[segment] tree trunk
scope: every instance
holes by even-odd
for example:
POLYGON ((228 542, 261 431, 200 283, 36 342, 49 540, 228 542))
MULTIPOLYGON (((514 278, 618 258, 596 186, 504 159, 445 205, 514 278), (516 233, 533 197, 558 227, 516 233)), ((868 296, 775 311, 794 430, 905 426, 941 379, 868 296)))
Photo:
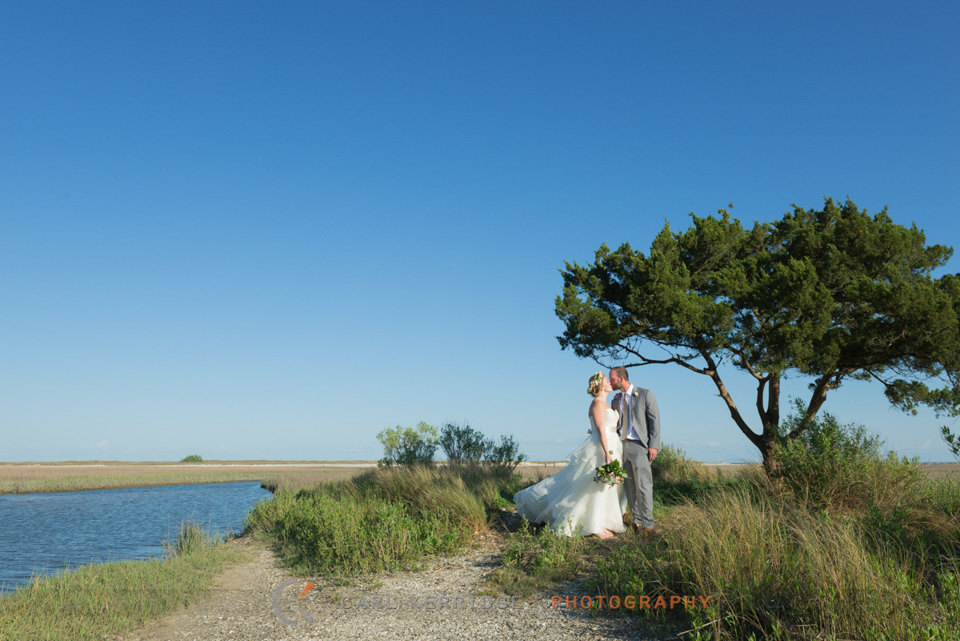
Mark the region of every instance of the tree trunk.
POLYGON ((762 465, 768 474, 779 467, 779 461, 776 452, 776 438, 771 434, 769 435, 765 433, 761 438, 761 442, 758 447, 762 457, 762 465))

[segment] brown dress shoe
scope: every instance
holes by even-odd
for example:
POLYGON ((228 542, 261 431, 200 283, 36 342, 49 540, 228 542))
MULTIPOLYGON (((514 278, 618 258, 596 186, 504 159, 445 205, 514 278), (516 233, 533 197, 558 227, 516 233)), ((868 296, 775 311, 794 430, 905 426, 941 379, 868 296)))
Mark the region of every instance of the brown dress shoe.
POLYGON ((635 523, 632 526, 633 533, 638 535, 649 538, 656 537, 660 536, 659 532, 653 528, 648 528, 635 523))

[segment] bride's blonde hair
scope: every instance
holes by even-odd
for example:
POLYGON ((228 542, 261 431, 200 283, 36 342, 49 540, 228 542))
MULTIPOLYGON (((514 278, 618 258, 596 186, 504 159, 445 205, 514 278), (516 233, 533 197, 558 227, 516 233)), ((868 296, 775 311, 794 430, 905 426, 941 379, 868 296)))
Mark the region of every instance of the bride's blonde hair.
POLYGON ((604 375, 600 370, 590 377, 588 385, 588 394, 596 397, 601 391, 604 383, 606 379, 604 375))

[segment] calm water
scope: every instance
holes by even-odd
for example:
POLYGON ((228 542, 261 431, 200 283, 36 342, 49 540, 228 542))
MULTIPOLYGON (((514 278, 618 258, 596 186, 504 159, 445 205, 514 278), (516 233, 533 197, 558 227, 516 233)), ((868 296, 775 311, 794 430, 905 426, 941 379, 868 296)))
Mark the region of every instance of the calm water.
POLYGON ((99 561, 138 559, 160 556, 163 551, 162 542, 175 540, 181 521, 192 520, 214 533, 241 532, 243 518, 256 502, 271 496, 257 481, 228 483, 169 486, 53 493, 0 495, 0 585, 5 593, 29 581, 32 575, 42 573, 53 574, 66 567, 99 561))

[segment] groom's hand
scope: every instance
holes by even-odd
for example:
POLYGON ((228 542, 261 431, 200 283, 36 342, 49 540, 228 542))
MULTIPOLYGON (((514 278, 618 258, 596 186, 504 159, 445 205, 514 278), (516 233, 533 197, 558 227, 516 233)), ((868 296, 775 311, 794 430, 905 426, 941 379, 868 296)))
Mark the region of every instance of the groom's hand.
POLYGON ((649 448, 648 451, 648 460, 651 462, 655 459, 658 453, 658 450, 653 448, 649 448))

